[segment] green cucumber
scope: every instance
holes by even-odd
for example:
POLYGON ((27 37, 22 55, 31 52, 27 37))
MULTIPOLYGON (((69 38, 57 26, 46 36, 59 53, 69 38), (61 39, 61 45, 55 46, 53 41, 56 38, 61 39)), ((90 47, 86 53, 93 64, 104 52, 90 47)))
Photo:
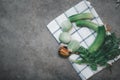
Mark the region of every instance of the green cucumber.
POLYGON ((90 13, 78 13, 80 14, 76 14, 69 17, 69 20, 72 22, 74 22, 78 20, 91 19, 93 19, 93 15, 90 13))
POLYGON ((92 53, 96 52, 101 46, 103 44, 105 37, 106 33, 104 25, 103 26, 99 26, 98 29, 97 35, 94 41, 88 49, 89 52, 92 53))
POLYGON ((80 20, 75 22, 78 27, 86 27, 91 29, 95 31, 99 30, 98 29, 98 27, 99 25, 90 21, 84 20, 80 20))

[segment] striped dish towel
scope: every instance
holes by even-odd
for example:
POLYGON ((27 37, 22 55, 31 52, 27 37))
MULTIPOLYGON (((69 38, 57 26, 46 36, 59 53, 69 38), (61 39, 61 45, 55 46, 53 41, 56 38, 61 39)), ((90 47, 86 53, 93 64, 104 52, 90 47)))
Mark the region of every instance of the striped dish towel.
MULTIPOLYGON (((60 25, 64 20, 68 20, 68 17, 75 14, 80 13, 92 13, 94 15, 94 19, 92 20, 91 21, 98 24, 102 25, 103 23, 99 16, 95 10, 91 5, 90 2, 89 2, 85 0, 84 0, 80 2, 79 3, 68 10, 53 20, 47 25, 48 30, 49 30, 52 35, 56 40, 57 43, 60 44, 59 37, 60 33, 62 33, 62 31, 60 25)), ((73 27, 71 31, 68 33, 70 33, 72 38, 75 39, 80 42, 80 46, 81 45, 86 48, 87 48, 91 45, 94 40, 96 36, 96 32, 93 31, 93 30, 86 28, 80 28, 76 27, 76 26, 73 22, 72 26, 73 24, 73 27)), ((71 59, 74 60, 80 59, 79 55, 74 54, 69 57, 69 61, 70 61, 73 67, 76 71, 79 76, 80 76, 82 80, 86 80, 90 78, 90 77, 94 75, 100 71, 104 69, 104 67, 98 67, 97 71, 92 71, 88 65, 84 64, 81 65, 74 63, 71 62, 71 59)), ((116 57, 114 60, 110 60, 109 63, 111 64, 116 61, 120 58, 120 56, 116 57)))

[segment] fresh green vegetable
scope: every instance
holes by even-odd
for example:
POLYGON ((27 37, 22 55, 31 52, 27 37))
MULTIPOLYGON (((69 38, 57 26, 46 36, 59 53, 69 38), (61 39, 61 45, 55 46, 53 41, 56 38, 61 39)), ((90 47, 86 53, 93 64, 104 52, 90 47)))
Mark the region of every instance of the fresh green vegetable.
POLYGON ((90 13, 79 13, 81 14, 76 14, 69 17, 69 20, 72 22, 74 22, 78 20, 93 19, 93 15, 90 13))
POLYGON ((90 66, 92 70, 97 70, 97 68, 98 64, 100 66, 105 66, 109 67, 109 64, 107 63, 108 61, 113 59, 119 55, 120 55, 120 51, 119 47, 120 43, 120 38, 117 38, 113 32, 111 35, 108 35, 106 36, 103 44, 97 52, 95 52, 92 54, 86 49, 84 47, 80 47, 76 52, 81 53, 79 55, 81 56, 82 60, 77 60, 74 62, 80 64, 85 63, 90 66))
POLYGON ((98 27, 97 37, 96 38, 92 44, 88 49, 89 52, 92 53, 96 52, 101 46, 103 44, 105 37, 106 33, 105 28, 104 26, 99 26, 101 27, 98 27))
POLYGON ((68 32, 72 27, 72 25, 70 21, 68 20, 66 20, 61 23, 61 27, 63 32, 68 32))
POLYGON ((86 20, 79 20, 75 22, 78 27, 86 27, 91 29, 95 31, 98 31, 98 27, 99 25, 90 21, 86 20))
POLYGON ((67 44, 68 43, 71 41, 71 37, 69 33, 67 32, 62 32, 59 37, 59 40, 63 43, 67 44))
POLYGON ((63 33, 60 34, 59 39, 62 43, 68 44, 68 46, 64 48, 60 48, 59 53, 60 51, 63 56, 69 56, 71 52, 78 53, 79 53, 79 54, 81 58, 81 59, 74 61, 76 63, 80 64, 85 63, 90 66, 92 70, 97 70, 97 66, 107 66, 107 67, 109 66, 108 61, 111 60, 112 60, 119 55, 120 55, 120 38, 117 38, 114 33, 110 34, 111 35, 106 35, 106 31, 104 25, 100 26, 99 25, 85 19, 92 19, 93 17, 91 13, 80 13, 82 14, 78 14, 70 16, 68 21, 64 21, 61 25, 63 33), (68 33, 67 33, 72 27, 72 26, 71 22, 75 22, 77 26, 82 27, 86 27, 91 29, 97 32, 97 34, 96 38, 90 47, 87 48, 89 49, 83 48, 85 47, 80 46, 79 42, 75 40, 71 40, 70 34, 68 33))
POLYGON ((80 43, 79 42, 75 40, 71 40, 69 44, 68 45, 68 49, 72 52, 74 52, 79 49, 80 45, 80 43))

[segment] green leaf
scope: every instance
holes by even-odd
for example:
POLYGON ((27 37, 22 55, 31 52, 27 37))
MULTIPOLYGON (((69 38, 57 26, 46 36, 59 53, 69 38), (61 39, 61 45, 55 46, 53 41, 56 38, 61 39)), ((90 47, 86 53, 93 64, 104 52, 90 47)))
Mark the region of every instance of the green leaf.
POLYGON ((97 65, 95 64, 91 64, 90 67, 92 70, 96 71, 97 69, 97 65))

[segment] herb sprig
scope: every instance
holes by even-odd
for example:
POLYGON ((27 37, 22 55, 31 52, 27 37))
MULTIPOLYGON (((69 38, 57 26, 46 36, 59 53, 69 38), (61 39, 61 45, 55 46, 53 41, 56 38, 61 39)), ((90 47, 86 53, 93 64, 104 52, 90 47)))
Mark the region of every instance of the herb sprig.
POLYGON ((99 65, 100 66, 106 66, 110 65, 107 63, 108 61, 113 59, 119 55, 120 55, 120 51, 119 46, 120 42, 120 38, 117 38, 115 34, 116 33, 111 33, 111 35, 106 35, 105 39, 103 44, 98 51, 94 52, 93 54, 89 53, 89 51, 83 47, 81 47, 75 52, 78 52, 80 56, 80 57, 83 59, 74 61, 79 64, 81 64, 85 63, 90 66, 92 70, 97 70, 97 66, 99 65))

